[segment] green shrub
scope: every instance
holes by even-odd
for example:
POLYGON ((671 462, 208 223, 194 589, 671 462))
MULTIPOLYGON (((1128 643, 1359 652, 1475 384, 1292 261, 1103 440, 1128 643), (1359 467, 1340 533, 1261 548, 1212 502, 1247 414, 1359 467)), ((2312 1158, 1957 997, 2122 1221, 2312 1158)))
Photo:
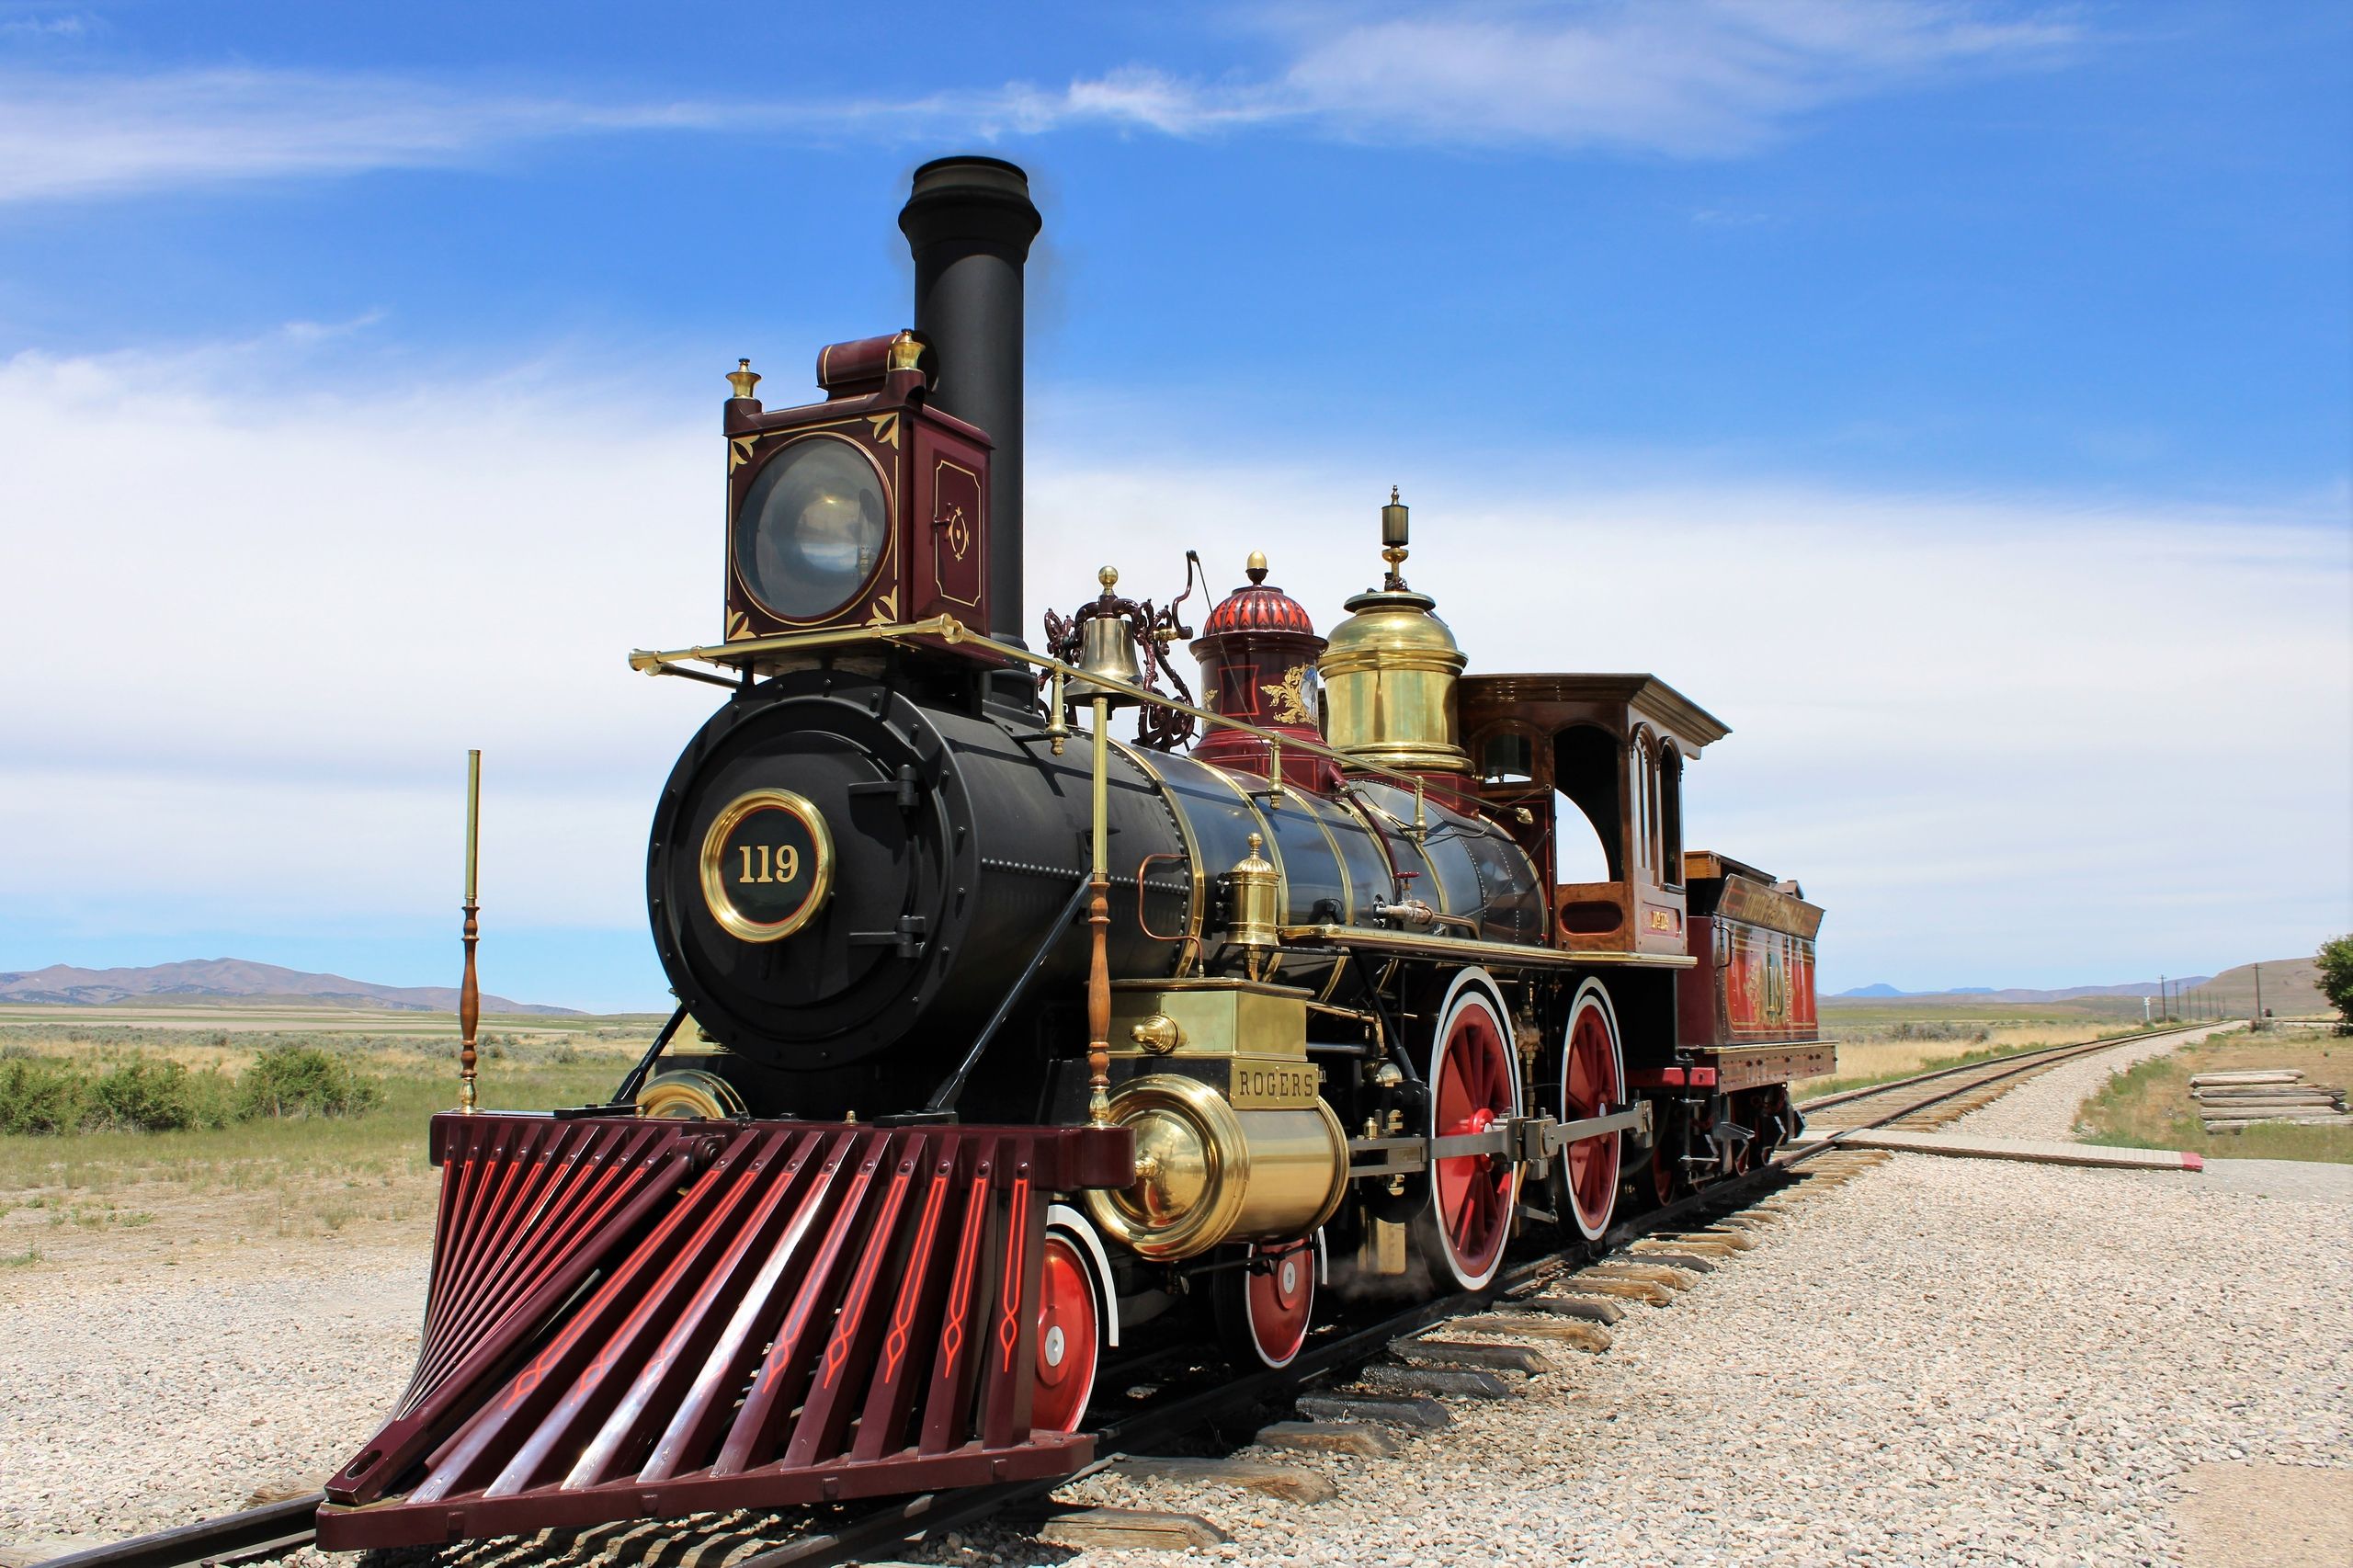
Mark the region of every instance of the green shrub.
POLYGON ((97 1117, 111 1125, 129 1130, 170 1131, 195 1125, 196 1117, 187 1068, 179 1062, 134 1060, 98 1077, 89 1089, 97 1117))
POLYGON ((79 1130, 90 1117, 93 1109, 88 1082, 62 1064, 36 1060, 12 1060, 0 1066, 0 1133, 56 1133, 79 1130))
POLYGON ((380 1084, 322 1050, 310 1046, 284 1045, 263 1051, 239 1083, 237 1114, 244 1119, 357 1116, 380 1103, 384 1094, 380 1084))
POLYGON ((2353 1033, 2353 934, 2325 940, 2317 949, 2316 960, 2319 986, 2327 1001, 2337 1010, 2339 1017, 2336 1028, 2337 1034, 2353 1033))

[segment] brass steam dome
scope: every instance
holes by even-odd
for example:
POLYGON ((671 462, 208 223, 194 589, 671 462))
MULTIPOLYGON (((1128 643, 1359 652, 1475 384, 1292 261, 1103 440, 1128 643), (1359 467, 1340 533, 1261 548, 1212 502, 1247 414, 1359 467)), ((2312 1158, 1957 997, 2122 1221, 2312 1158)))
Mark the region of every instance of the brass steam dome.
POLYGON ((1459 743, 1456 682, 1467 661, 1449 629, 1433 612, 1435 599, 1408 588, 1396 570, 1405 557, 1405 506, 1392 498, 1383 509, 1384 556, 1392 567, 1383 586, 1347 599, 1349 617, 1332 631, 1318 665, 1326 699, 1325 738, 1332 748, 1383 767, 1412 773, 1468 774, 1469 757, 1459 743))

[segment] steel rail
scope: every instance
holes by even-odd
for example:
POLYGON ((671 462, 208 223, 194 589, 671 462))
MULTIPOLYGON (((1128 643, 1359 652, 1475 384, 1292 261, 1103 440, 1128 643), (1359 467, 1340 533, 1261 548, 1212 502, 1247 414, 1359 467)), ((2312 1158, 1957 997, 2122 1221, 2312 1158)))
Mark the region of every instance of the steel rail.
POLYGON ((43 1561, 38 1568, 197 1568, 254 1562, 311 1544, 316 1537, 312 1521, 325 1494, 316 1493, 43 1561))
MULTIPOLYGON (((2202 1023, 2180 1025, 2084 1042, 2072 1042, 1965 1062, 1799 1102, 1796 1108, 1802 1111, 1816 1111, 1944 1078, 2018 1063, 2010 1072, 2028 1070, 2036 1060, 2047 1059, 2052 1062, 2143 1040, 2215 1027, 2202 1023)), ((2012 1073, 1992 1073, 1981 1081, 1993 1083, 2012 1073)), ((1938 1103, 1945 1096, 1923 1104, 1938 1103)))
MULTIPOLYGON (((1042 1506, 1056 1489, 1108 1467, 1120 1453, 1153 1450, 1234 1412, 1274 1401, 1377 1357, 1392 1341, 1449 1319, 1529 1294, 1558 1275, 1621 1250, 1631 1242, 1713 1212, 1734 1210, 1785 1182, 1794 1168, 1840 1147, 1835 1134, 1800 1149, 1783 1151, 1765 1165, 1622 1221, 1594 1244, 1564 1246, 1508 1267, 1485 1290, 1432 1299, 1369 1323, 1339 1326, 1309 1344, 1290 1365, 1172 1392, 1097 1429, 1099 1460, 1072 1475, 917 1494, 880 1504, 851 1519, 738 1561, 733 1568, 824 1568, 895 1548, 912 1537, 963 1528, 1008 1509, 1042 1506)), ((324 1494, 314 1494, 48 1560, 39 1568, 233 1568, 311 1545, 316 1537, 311 1522, 324 1494)), ((2185 1025, 2112 1039, 2042 1049, 1931 1071, 1801 1103, 1800 1109, 1817 1109, 1972 1074, 1983 1074, 1840 1131, 1875 1128, 1981 1087, 2080 1055, 2211 1026, 2185 1025)))

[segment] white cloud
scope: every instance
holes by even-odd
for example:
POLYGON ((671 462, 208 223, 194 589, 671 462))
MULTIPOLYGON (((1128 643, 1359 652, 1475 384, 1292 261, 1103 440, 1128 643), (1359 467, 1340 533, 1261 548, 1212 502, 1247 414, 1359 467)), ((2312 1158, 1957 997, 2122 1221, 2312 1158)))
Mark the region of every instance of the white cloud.
MULTIPOLYGON (((1283 464, 1112 456, 1054 412, 1076 403, 1041 387, 1030 459, 1029 611, 1086 597, 1105 558, 1135 591, 1165 597, 1195 544, 1222 593, 1254 547, 1326 627, 1378 572, 1374 509, 1396 480, 1415 507, 1412 581, 1436 595, 1477 668, 1653 670, 1735 726, 1691 771, 1691 836, 1805 881, 1833 912, 1824 950, 1834 984, 2104 981, 2285 954, 2351 922, 2353 577, 2341 495, 2306 510, 2238 513, 1845 492, 1770 483, 1591 482, 1578 454, 1553 454, 1546 473, 1348 452, 1283 464)), ((712 699, 706 687, 630 674, 626 649, 695 642, 715 631, 720 542, 714 405, 650 406, 554 373, 331 396, 290 392, 294 349, 280 341, 192 354, 14 359, 0 367, 5 612, 0 631, 0 906, 66 930, 327 930, 364 918, 438 932, 455 897, 461 750, 487 749, 485 884, 499 925, 632 929, 641 920, 642 834, 654 791, 712 699)))
POLYGON ((1988 21, 1978 7, 1927 0, 1693 0, 1672 7, 1626 5, 1278 9, 1261 18, 1286 56, 1271 72, 1201 80, 1135 64, 1050 88, 1022 82, 907 98, 600 102, 561 95, 484 91, 394 75, 235 68, 144 74, 0 73, 0 201, 114 195, 131 190, 463 163, 519 143, 575 135, 720 130, 908 142, 964 135, 989 139, 1097 124, 1188 137, 1281 123, 1342 141, 1639 150, 1687 156, 1737 155, 1780 133, 1795 117, 1829 103, 1896 89, 1962 66, 2014 67, 2053 59, 2078 36, 2072 25, 2042 17, 1988 21))
POLYGON ((553 136, 646 130, 710 129, 723 111, 716 106, 649 104, 597 106, 533 97, 472 93, 442 85, 388 76, 241 68, 130 75, 12 72, 0 76, 0 200, 98 195, 242 179, 326 175, 457 163, 506 144, 553 136))

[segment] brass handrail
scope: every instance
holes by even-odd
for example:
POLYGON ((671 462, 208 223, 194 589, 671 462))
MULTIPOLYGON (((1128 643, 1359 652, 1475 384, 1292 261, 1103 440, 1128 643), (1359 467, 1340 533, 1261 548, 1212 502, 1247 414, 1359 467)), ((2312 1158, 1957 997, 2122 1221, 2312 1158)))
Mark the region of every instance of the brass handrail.
POLYGON ((951 645, 968 644, 1070 679, 1079 679, 1129 699, 1190 715, 1200 721, 1260 738, 1275 747, 1296 748, 1333 762, 1354 773, 1380 775, 1415 793, 1417 820, 1422 814, 1426 781, 1419 777, 1357 757, 1292 733, 1281 733, 1177 699, 1097 671, 1086 670, 973 631, 949 614, 919 620, 804 633, 787 633, 674 651, 634 650, 628 655, 631 668, 651 675, 694 673, 670 667, 691 663, 733 665, 764 654, 875 642, 901 643, 913 637, 931 636, 951 645))

